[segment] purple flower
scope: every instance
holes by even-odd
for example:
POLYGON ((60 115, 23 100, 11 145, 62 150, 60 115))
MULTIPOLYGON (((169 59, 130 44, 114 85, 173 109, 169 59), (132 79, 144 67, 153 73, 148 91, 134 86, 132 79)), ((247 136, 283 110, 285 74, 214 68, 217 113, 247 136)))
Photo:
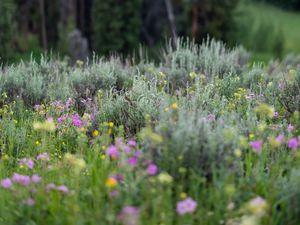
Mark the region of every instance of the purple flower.
POLYGON ((211 113, 209 115, 208 113, 207 120, 211 122, 211 121, 215 121, 215 115, 211 113))
POLYGON ((6 189, 7 189, 11 188, 13 184, 10 178, 6 178, 6 179, 1 180, 0 185, 1 186, 6 189))
POLYGON ((48 161, 50 160, 50 157, 48 153, 46 152, 42 153, 41 153, 37 156, 37 160, 48 161))
POLYGON ((26 186, 31 184, 31 178, 28 176, 15 173, 14 174, 12 178, 12 181, 15 183, 22 184, 20 185, 26 186))
POLYGON ((297 138, 293 138, 289 140, 288 143, 288 148, 292 149, 293 150, 297 149, 298 145, 298 142, 297 138))
POLYGON ((39 183, 41 180, 42 179, 39 175, 35 174, 33 176, 32 174, 31 181, 34 183, 39 183))
POLYGON ((138 162, 138 158, 134 156, 130 158, 129 157, 128 161, 127 161, 130 166, 135 167, 136 166, 138 162))
POLYGON ((76 114, 72 116, 72 119, 73 125, 80 128, 82 126, 82 122, 79 115, 77 114, 76 114))
POLYGON ((35 104, 34 107, 35 110, 38 111, 40 109, 41 105, 37 104, 35 104))
POLYGON ((126 144, 123 148, 124 152, 127 154, 129 154, 131 151, 131 147, 127 145, 126 144))
POLYGON ((52 189, 56 189, 56 185, 52 183, 49 183, 48 185, 47 183, 46 190, 48 192, 52 189))
POLYGON ((192 213, 196 210, 197 204, 197 202, 190 198, 188 198, 182 201, 179 201, 177 204, 176 210, 179 215, 183 215, 188 213, 192 213))
POLYGON ((109 146, 109 147, 106 152, 108 156, 112 159, 117 159, 119 155, 119 153, 117 147, 113 145, 109 146))
POLYGON ((135 140, 134 139, 130 139, 127 144, 131 147, 136 147, 137 144, 135 140))
POLYGON ((21 165, 25 165, 27 168, 32 169, 33 169, 34 165, 34 161, 30 159, 24 158, 20 160, 19 164, 21 165))
POLYGON ((294 130, 294 126, 292 124, 288 124, 288 126, 287 130, 290 132, 292 132, 294 130))
POLYGON ((64 193, 68 193, 69 191, 69 190, 65 185, 61 185, 61 186, 56 187, 56 191, 57 190, 64 193))
POLYGON ((274 116, 275 118, 279 116, 279 114, 276 110, 274 113, 274 116))
POLYGON ((127 206, 122 209, 123 210, 119 213, 118 218, 118 219, 122 224, 127 225, 136 225, 138 224, 140 211, 137 207, 129 206, 127 206))
POLYGON ((22 202, 23 204, 29 206, 33 206, 35 204, 35 200, 31 198, 29 198, 25 200, 22 202))
POLYGON ((279 134, 276 138, 276 141, 279 143, 283 143, 284 139, 284 135, 283 134, 279 134))
POLYGON ((250 142, 250 146, 251 146, 254 152, 259 153, 261 152, 262 148, 262 144, 263 144, 261 140, 258 140, 250 142))
POLYGON ((156 165, 152 163, 153 164, 148 165, 147 170, 147 172, 149 176, 153 176, 157 174, 158 170, 157 166, 156 165))

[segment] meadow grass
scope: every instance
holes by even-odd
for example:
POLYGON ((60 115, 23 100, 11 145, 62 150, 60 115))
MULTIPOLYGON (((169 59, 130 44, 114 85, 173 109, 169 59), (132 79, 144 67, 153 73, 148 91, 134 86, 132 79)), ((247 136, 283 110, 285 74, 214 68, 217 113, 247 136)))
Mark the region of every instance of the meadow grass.
MULTIPOLYGON (((276 33, 281 32, 282 37, 279 37, 283 43, 283 55, 294 53, 295 54, 299 54, 300 50, 300 31, 299 27, 300 21, 300 14, 297 12, 290 11, 279 8, 266 3, 261 3, 250 1, 241 1, 237 10, 239 15, 237 21, 238 24, 242 21, 241 29, 245 36, 238 40, 243 44, 247 44, 249 38, 251 43, 248 43, 250 48, 258 44, 257 41, 254 36, 257 31, 258 27, 262 24, 266 24, 266 29, 261 30, 260 37, 268 41, 262 41, 268 45, 275 39, 276 33)), ((266 62, 270 59, 274 57, 274 53, 269 50, 265 51, 259 52, 256 51, 253 56, 255 60, 261 60, 266 62)))
POLYGON ((201 45, 179 41, 177 47, 168 46, 163 52, 159 65, 145 61, 132 65, 113 58, 96 60, 88 63, 79 62, 73 67, 62 61, 44 60, 39 63, 29 62, 1 69, 0 136, 0 224, 19 225, 79 225, 83 224, 164 225, 182 224, 211 225, 219 224, 238 225, 299 224, 300 200, 299 182, 300 172, 300 134, 299 130, 300 82, 300 61, 287 59, 280 63, 272 63, 267 66, 258 64, 250 66, 247 53, 242 49, 226 49, 222 43, 209 40, 201 45))

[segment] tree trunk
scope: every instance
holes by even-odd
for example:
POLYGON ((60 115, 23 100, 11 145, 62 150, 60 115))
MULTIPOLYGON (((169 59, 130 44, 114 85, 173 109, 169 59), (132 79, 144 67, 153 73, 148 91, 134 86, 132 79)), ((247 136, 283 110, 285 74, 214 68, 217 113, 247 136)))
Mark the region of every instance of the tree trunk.
POLYGON ((172 38, 174 46, 176 46, 177 38, 176 26, 175 19, 174 15, 173 8, 171 0, 165 0, 166 9, 167 9, 168 18, 170 25, 172 34, 172 38))
POLYGON ((44 0, 40 0, 40 8, 41 22, 42 36, 42 40, 43 48, 46 49, 48 48, 47 37, 46 24, 45 15, 45 11, 44 0))

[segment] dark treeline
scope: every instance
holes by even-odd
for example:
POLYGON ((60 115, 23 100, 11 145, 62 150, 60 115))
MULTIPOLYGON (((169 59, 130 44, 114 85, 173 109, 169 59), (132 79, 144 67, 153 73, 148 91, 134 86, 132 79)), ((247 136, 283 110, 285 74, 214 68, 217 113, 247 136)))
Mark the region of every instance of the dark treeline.
POLYGON ((32 52, 40 50, 56 51, 63 55, 70 54, 77 58, 85 57, 88 49, 89 54, 94 51, 100 55, 107 55, 113 52, 127 54, 138 48, 140 43, 153 48, 170 37, 185 36, 193 38, 198 42, 208 35, 227 42, 234 27, 232 14, 239 0, 50 0, 0 0, 0 55, 3 62, 17 56, 22 56, 22 53, 32 52), (82 50, 76 53, 70 53, 74 48, 82 50))
MULTIPOLYGON (((234 44, 233 36, 235 29, 234 13, 239 0, 50 0, 0 0, 0 60, 3 62, 21 58, 24 58, 24 54, 47 51, 58 52, 62 55, 69 55, 75 59, 84 59, 93 52, 100 55, 107 55, 115 52, 125 54, 131 53, 138 48, 140 43, 153 49, 168 38, 182 36, 193 38, 196 42, 200 42, 204 37, 210 36, 234 44)), ((289 0, 289 7, 299 8, 299 0, 289 0)), ((275 1, 279 4, 280 0, 275 1)))

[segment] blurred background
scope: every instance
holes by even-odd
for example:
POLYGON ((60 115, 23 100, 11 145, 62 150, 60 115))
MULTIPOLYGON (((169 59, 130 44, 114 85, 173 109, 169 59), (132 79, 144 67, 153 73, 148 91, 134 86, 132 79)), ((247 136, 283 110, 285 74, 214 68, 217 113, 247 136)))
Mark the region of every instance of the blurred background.
POLYGON ((128 56, 138 52, 142 45, 147 51, 150 57, 154 59, 159 57, 159 49, 171 38, 188 37, 199 43, 208 36, 224 41, 229 46, 242 45, 252 53, 253 60, 267 61, 272 58, 279 59, 289 53, 300 54, 300 0, 0 0, 0 63, 11 63, 29 59, 33 57, 38 59, 42 53, 55 54, 61 57, 68 57, 72 60, 85 59, 94 53, 103 56, 116 53, 128 56))

